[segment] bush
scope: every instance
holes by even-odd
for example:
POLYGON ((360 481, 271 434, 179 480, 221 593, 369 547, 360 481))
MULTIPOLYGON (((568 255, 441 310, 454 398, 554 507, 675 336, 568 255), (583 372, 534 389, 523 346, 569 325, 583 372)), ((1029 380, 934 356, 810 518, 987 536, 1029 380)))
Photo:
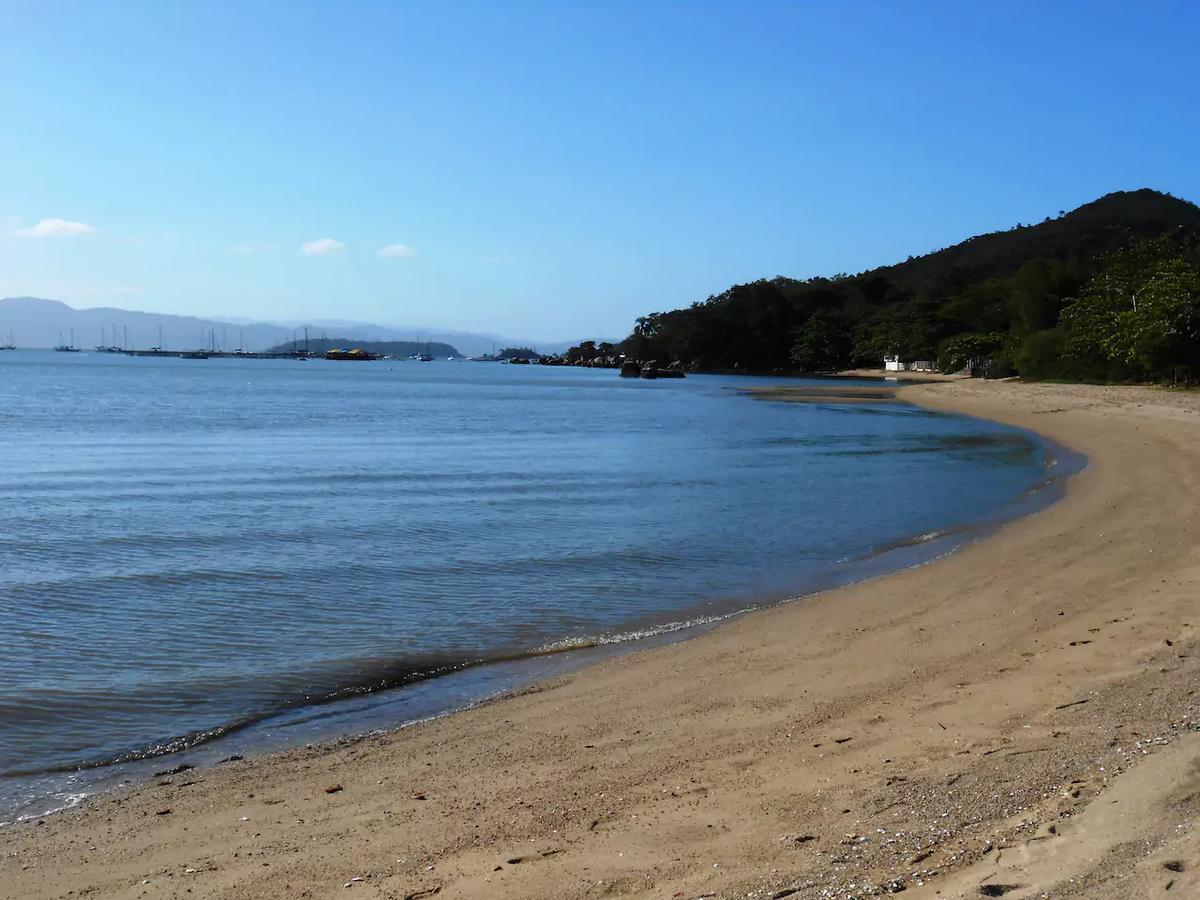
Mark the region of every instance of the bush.
POLYGON ((994 355, 1003 348, 1008 338, 1006 334, 999 332, 986 332, 984 333, 963 333, 946 339, 939 344, 938 357, 938 368, 944 372, 958 372, 974 364, 980 364, 994 355))
POLYGON ((1014 368, 1022 377, 1037 378, 1047 378, 1059 376, 1063 373, 1063 362, 1066 355, 1066 335, 1063 329, 1057 327, 1033 333, 1025 337, 1016 347, 1012 355, 1014 368))

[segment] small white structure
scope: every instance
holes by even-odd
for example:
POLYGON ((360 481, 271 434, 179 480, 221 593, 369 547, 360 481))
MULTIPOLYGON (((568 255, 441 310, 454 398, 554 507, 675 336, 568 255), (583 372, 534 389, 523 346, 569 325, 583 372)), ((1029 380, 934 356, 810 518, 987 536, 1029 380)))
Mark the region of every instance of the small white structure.
POLYGON ((898 355, 884 357, 884 367, 885 371, 894 372, 913 371, 911 372, 936 372, 936 367, 933 361, 920 360, 909 363, 902 362, 898 355))

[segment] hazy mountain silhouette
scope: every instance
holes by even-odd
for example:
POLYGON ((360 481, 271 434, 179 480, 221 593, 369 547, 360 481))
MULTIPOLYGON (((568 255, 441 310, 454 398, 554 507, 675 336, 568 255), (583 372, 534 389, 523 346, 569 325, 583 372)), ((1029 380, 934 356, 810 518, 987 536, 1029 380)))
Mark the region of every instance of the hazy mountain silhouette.
POLYGON ((478 355, 503 346, 532 345, 546 353, 560 352, 573 343, 569 341, 542 343, 492 334, 384 326, 370 323, 323 320, 291 323, 253 322, 163 314, 106 307, 76 309, 61 301, 32 297, 0 298, 0 341, 7 340, 10 330, 19 348, 48 348, 70 340, 73 328, 75 346, 87 349, 103 344, 145 349, 159 344, 160 338, 166 349, 196 349, 214 344, 221 349, 264 350, 304 336, 304 325, 308 325, 310 342, 320 339, 322 332, 346 340, 435 342, 453 346, 466 355, 478 355))

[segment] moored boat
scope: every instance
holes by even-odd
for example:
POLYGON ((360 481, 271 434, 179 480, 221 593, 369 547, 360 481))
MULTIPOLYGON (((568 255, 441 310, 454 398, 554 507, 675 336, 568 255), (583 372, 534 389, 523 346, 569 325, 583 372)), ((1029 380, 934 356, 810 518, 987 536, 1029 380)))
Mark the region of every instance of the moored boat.
POLYGON ((324 357, 326 360, 349 361, 373 361, 378 359, 377 355, 359 348, 349 349, 336 348, 325 351, 324 357))

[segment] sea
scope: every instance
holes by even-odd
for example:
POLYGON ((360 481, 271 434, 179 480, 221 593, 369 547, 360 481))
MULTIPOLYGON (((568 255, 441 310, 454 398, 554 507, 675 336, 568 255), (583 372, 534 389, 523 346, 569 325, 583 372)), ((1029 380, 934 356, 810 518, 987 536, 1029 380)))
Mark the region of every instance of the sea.
POLYGON ((621 378, 615 371, 459 362, 134 358, 115 353, 0 352, 0 823, 46 814, 106 788, 176 767, 403 726, 613 653, 689 636, 742 612, 930 560, 1056 498, 1073 461, 1029 432, 896 402, 792 403, 752 399, 744 390, 788 379, 708 375, 657 381, 621 378))

